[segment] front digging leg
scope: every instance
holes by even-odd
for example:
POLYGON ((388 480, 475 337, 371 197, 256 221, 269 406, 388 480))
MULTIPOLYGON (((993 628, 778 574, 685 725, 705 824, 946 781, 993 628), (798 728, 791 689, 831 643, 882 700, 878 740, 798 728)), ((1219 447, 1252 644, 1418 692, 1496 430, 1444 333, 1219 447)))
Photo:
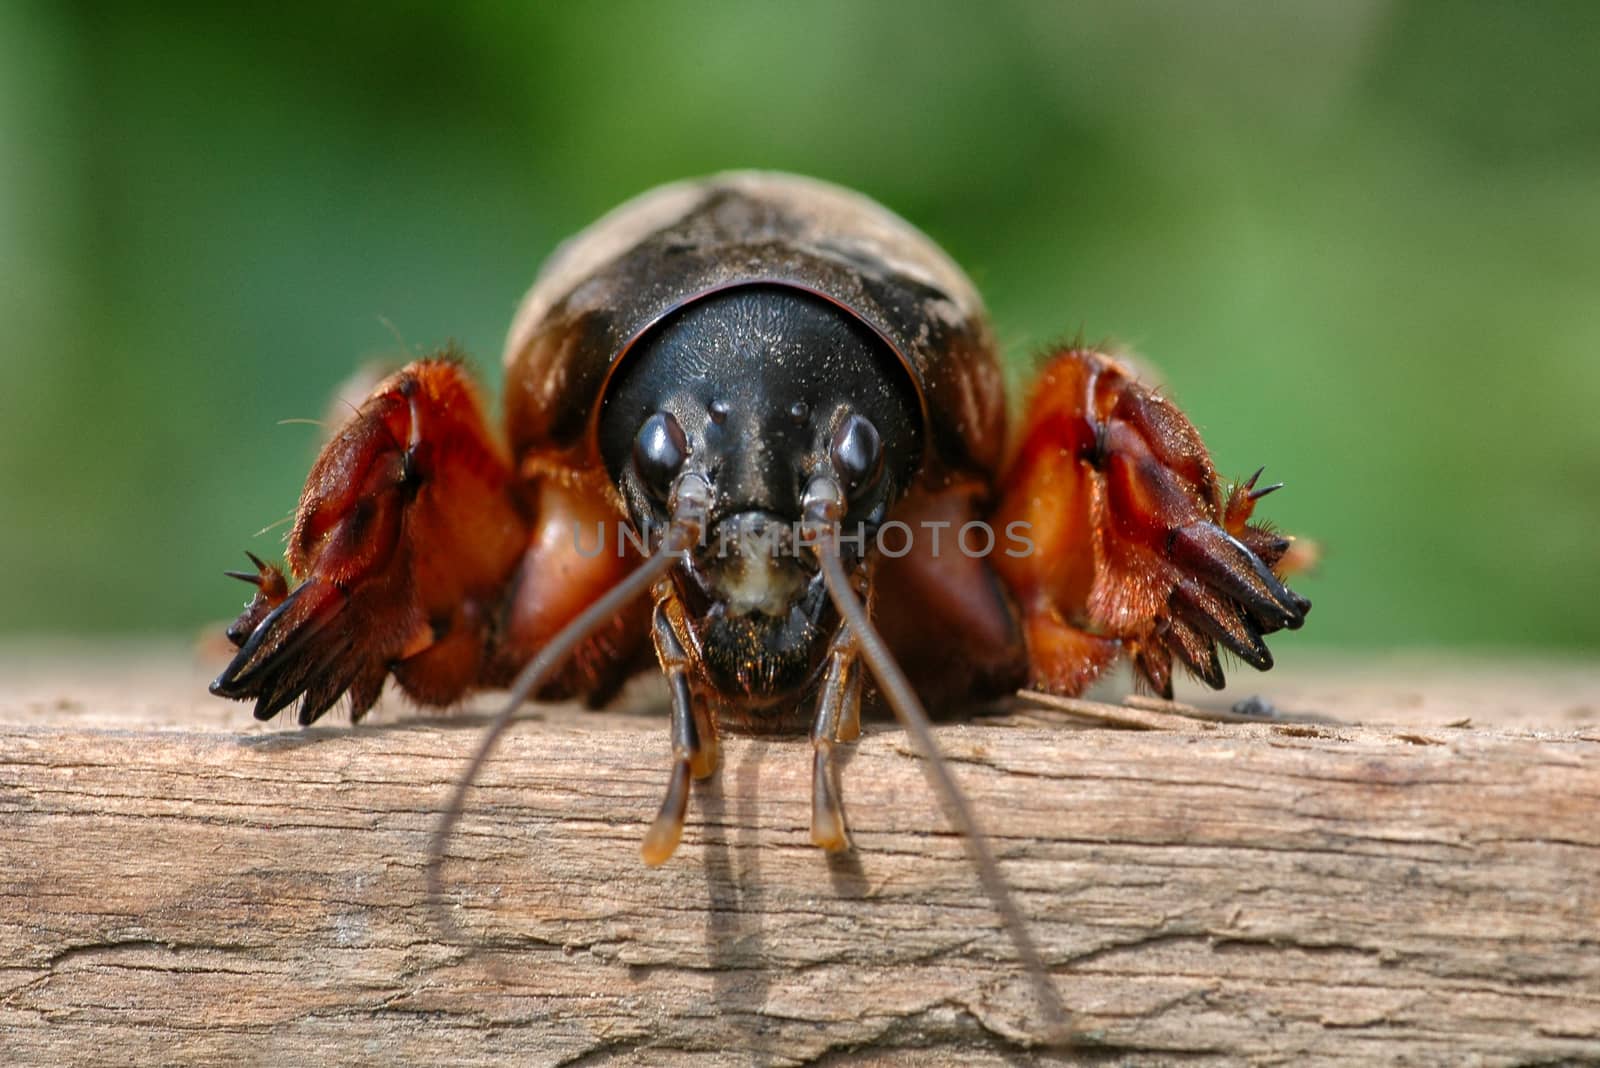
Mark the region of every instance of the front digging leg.
POLYGON ((1139 682, 1170 698, 1173 660, 1214 689, 1224 685, 1218 645, 1260 670, 1273 664, 1263 636, 1302 625, 1311 602, 1287 588, 1273 568, 1284 558, 1291 541, 1250 519, 1256 501, 1270 489, 1255 489, 1254 479, 1225 492, 1197 430, 1178 409, 1119 362, 1099 353, 1074 348, 1054 356, 1035 387, 1014 464, 1006 476, 995 526, 1025 523, 1034 551, 1021 556, 995 555, 995 565, 1022 607, 1034 687, 1058 693, 1077 694, 1121 654, 1132 658, 1139 682))
POLYGON ((256 560, 256 596, 227 632, 239 652, 210 687, 218 696, 256 701, 255 716, 265 720, 298 701, 300 724, 311 724, 348 692, 356 720, 374 703, 391 671, 413 698, 436 705, 457 700, 479 677, 499 602, 527 539, 527 523, 518 506, 509 459, 484 419, 475 388, 458 360, 440 358, 417 361, 384 381, 323 450, 308 477, 288 545, 287 560, 293 588, 278 569, 256 560))

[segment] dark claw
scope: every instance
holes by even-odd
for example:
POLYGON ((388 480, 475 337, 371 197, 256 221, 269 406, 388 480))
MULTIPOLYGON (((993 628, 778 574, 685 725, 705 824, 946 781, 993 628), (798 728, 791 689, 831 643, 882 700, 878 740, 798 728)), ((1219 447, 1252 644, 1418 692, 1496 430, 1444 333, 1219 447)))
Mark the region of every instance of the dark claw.
POLYGON ((1157 695, 1170 701, 1174 695, 1171 673, 1171 654, 1159 646, 1152 645, 1140 649, 1135 658, 1135 666, 1157 695))
POLYGON ((1167 644, 1194 675, 1213 689, 1220 690, 1225 686, 1225 680, 1215 643, 1180 618, 1168 621, 1167 644))
POLYGON ((1211 637, 1256 669, 1264 671, 1273 667, 1273 659, 1257 627, 1233 604, 1215 596, 1191 580, 1179 584, 1169 597, 1169 606, 1176 616, 1202 633, 1211 637))
POLYGON ((1256 486, 1259 479, 1265 470, 1264 465, 1256 470, 1242 485, 1241 489, 1245 491, 1249 500, 1256 501, 1284 487, 1282 482, 1276 483, 1257 489, 1256 486))
POLYGON ((270 720, 295 700, 299 693, 290 687, 285 687, 282 691, 264 690, 258 698, 253 714, 258 721, 270 720))
POLYGON ((246 612, 226 629, 224 633, 227 640, 237 649, 243 647, 253 631, 254 627, 252 611, 248 608, 246 612))
POLYGON ((283 600, 287 593, 287 585, 283 573, 277 568, 268 565, 254 554, 247 551, 246 555, 257 569, 253 572, 227 571, 225 575, 248 583, 255 587, 257 592, 244 610, 225 630, 225 637, 237 648, 242 648, 258 627, 283 600))
POLYGON ((283 572, 247 552, 258 573, 228 572, 259 587, 256 596, 225 633, 239 651, 209 687, 212 693, 224 698, 255 701, 254 716, 260 720, 269 720, 299 700, 298 722, 308 726, 336 704, 346 692, 352 693, 352 713, 357 719, 378 699, 388 672, 382 662, 362 661, 352 653, 358 644, 347 609, 349 596, 343 585, 313 576, 289 592, 283 572))
POLYGON ((1298 629, 1303 623, 1309 602, 1288 590, 1259 558, 1235 538, 1212 523, 1194 523, 1172 531, 1168 541, 1168 555, 1172 561, 1224 596, 1237 601, 1256 621, 1262 632, 1269 633, 1282 629, 1298 629))
POLYGON ((230 663, 210 686, 212 694, 233 699, 256 699, 255 717, 268 720, 304 695, 300 716, 301 723, 310 723, 333 705, 351 682, 353 669, 347 658, 352 642, 348 636, 326 633, 344 599, 343 591, 332 585, 315 580, 302 583, 255 627, 230 663))
POLYGON ((388 676, 388 667, 383 661, 376 661, 355 677, 351 682, 347 692, 349 699, 352 722, 358 722, 377 701, 381 695, 388 676))
POLYGON ((247 582, 260 588, 265 588, 269 580, 269 576, 280 583, 283 575, 278 568, 270 566, 258 556, 249 550, 245 550, 246 556, 254 566, 255 570, 251 572, 229 570, 224 572, 225 576, 247 582))
POLYGON ((349 684, 343 672, 322 676, 320 680, 307 686, 304 691, 304 698, 298 714, 298 722, 302 727, 311 725, 336 703, 349 684))
POLYGON ((266 681, 256 679, 263 668, 269 668, 274 661, 282 661, 293 655, 295 649, 312 636, 314 628, 290 628, 287 634, 281 633, 284 617, 293 612, 310 584, 302 584, 258 624, 234 658, 211 684, 210 691, 217 696, 238 699, 260 694, 263 701, 271 702, 256 684, 267 685, 266 681))
POLYGON ((259 670, 260 678, 237 694, 229 693, 223 696, 257 697, 254 715, 258 720, 269 720, 301 698, 297 719, 300 726, 309 726, 335 704, 352 682, 347 662, 351 643, 332 642, 315 652, 308 651, 304 656, 286 661, 270 661, 259 670))

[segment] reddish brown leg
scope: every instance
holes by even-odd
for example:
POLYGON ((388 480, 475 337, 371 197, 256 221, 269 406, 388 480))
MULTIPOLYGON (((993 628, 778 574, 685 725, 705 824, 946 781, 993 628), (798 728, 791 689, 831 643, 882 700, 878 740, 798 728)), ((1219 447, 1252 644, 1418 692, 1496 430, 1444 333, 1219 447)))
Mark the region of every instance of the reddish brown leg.
POLYGON ((258 562, 258 594, 228 632, 240 651, 211 687, 220 696, 256 700, 256 717, 266 719, 299 699, 299 721, 310 724, 348 691, 356 718, 372 705, 391 669, 411 696, 428 703, 452 702, 479 678, 505 587, 528 539, 528 524, 516 503, 512 470, 501 444, 487 428, 475 390, 461 366, 449 358, 415 362, 383 382, 321 453, 307 480, 286 553, 293 589, 277 569, 258 562))
POLYGON ((973 553, 962 552, 962 531, 970 524, 985 525, 986 484, 958 481, 934 490, 919 490, 899 502, 891 517, 915 531, 906 556, 879 556, 874 563, 872 586, 875 602, 883 608, 874 621, 922 700, 935 712, 950 709, 970 710, 972 699, 1012 693, 1027 681, 1024 637, 1008 593, 991 565, 992 558, 1014 547, 1003 528, 995 530, 996 540, 990 551, 982 556, 983 540, 968 543, 973 553))
POLYGON ((1272 488, 1255 489, 1255 478, 1225 493, 1198 433, 1182 413, 1115 360, 1096 353, 1073 349, 1054 357, 1037 384, 994 524, 1000 530, 1024 523, 1032 551, 1017 555, 998 553, 991 558, 1022 608, 1034 686, 1060 693, 1077 693, 1124 653, 1132 659, 1141 682, 1170 697, 1173 659, 1215 689, 1223 684, 1218 644, 1263 671, 1273 663, 1262 635, 1300 627, 1310 603, 1285 587, 1272 569, 1289 549, 1289 540, 1249 521, 1256 500, 1272 488))

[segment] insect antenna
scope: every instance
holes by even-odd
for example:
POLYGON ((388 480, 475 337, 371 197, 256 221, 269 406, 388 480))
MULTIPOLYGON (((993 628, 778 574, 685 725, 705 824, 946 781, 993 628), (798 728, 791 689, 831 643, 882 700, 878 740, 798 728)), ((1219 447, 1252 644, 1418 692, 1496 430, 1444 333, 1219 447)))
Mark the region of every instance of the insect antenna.
POLYGON ((842 511, 843 494, 832 480, 822 476, 813 480, 806 494, 807 522, 829 595, 855 639, 860 656, 868 666, 896 716, 922 754, 925 774, 942 802, 947 818, 964 842, 985 891, 1000 918, 1026 970, 1045 1019, 1049 1039, 1062 1040, 1070 1034, 1067 1014, 1010 888, 964 794, 953 777, 932 732, 926 711, 850 584, 841 559, 836 524, 842 511))
POLYGON ((461 775, 431 837, 425 866, 428 900, 438 925, 450 940, 461 941, 460 930, 444 907, 442 865, 451 834, 464 812, 465 796, 504 733, 515 723, 519 709, 528 698, 545 684, 582 642, 670 570, 699 537, 710 488, 696 475, 683 477, 674 495, 674 508, 670 524, 657 552, 596 600, 547 642, 515 678, 505 705, 487 727, 474 754, 461 775))

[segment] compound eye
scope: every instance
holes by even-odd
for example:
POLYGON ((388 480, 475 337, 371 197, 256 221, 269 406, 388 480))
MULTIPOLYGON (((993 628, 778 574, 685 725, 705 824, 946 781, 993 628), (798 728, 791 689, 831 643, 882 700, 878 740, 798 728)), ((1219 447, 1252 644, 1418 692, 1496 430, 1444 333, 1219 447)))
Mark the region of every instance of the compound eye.
POLYGON ((858 414, 850 414, 835 431, 830 448, 830 459, 848 494, 853 497, 876 481, 883 466, 882 444, 879 433, 870 420, 858 414))
POLYGON ((659 500, 666 500, 673 480, 687 458, 688 448, 686 437, 678 421, 668 412, 656 412, 647 419, 641 427, 635 441, 633 451, 633 464, 641 482, 650 494, 659 500))

